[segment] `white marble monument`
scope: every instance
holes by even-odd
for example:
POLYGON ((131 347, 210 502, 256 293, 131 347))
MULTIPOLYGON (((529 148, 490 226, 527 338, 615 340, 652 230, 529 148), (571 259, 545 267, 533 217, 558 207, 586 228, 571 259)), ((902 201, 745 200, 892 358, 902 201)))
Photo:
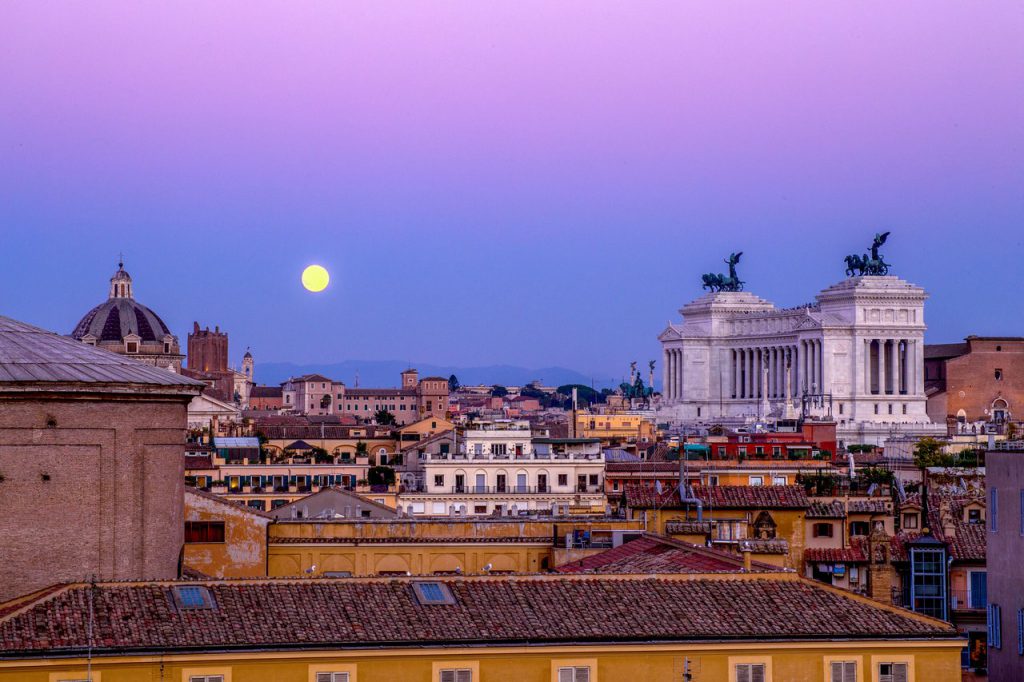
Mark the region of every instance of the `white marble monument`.
POLYGON ((780 310, 771 303, 746 291, 717 291, 703 296, 681 308, 682 323, 672 323, 658 336, 663 348, 661 416, 684 422, 704 422, 805 417, 835 419, 841 441, 880 443, 893 434, 933 434, 945 431, 930 421, 926 413, 923 368, 924 303, 928 294, 921 288, 894 276, 853 276, 818 293, 815 304, 780 310))

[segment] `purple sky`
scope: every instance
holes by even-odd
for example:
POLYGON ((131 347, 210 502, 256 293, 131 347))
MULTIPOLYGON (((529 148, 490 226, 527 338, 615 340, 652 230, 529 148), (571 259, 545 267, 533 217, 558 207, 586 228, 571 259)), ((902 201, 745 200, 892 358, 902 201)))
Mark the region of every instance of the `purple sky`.
POLYGON ((235 357, 249 344, 261 360, 397 359, 442 364, 564 365, 586 372, 621 374, 628 362, 658 357, 655 337, 679 306, 700 294, 700 273, 723 270, 723 256, 743 249, 740 271, 749 289, 783 306, 798 305, 843 276, 843 255, 864 252, 875 230, 893 230, 885 253, 898 274, 929 289, 929 341, 952 341, 968 334, 1022 334, 1021 249, 1024 233, 1024 8, 1019 2, 648 2, 44 3, 33 1, 0 3, 0 313, 65 332, 103 296, 121 250, 141 301, 160 313, 183 340, 193 319, 229 330, 235 357), (334 279, 325 295, 303 294, 298 273, 311 261, 328 266, 334 279))

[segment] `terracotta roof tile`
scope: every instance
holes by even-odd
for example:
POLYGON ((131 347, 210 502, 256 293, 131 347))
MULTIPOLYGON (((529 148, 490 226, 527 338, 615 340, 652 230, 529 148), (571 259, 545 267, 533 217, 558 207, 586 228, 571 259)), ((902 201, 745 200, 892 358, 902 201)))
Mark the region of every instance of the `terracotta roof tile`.
MULTIPOLYGON (((625 543, 620 546, 560 567, 555 570, 564 573, 601 573, 634 574, 740 572, 744 568, 742 555, 651 535, 645 536, 625 543)), ((752 566, 755 571, 779 571, 778 567, 756 562, 752 566)))
POLYGON ((807 518, 841 519, 846 517, 846 509, 842 501, 837 500, 833 500, 829 502, 814 500, 808 509, 806 515, 807 518))
MULTIPOLYGON (((805 509, 811 506, 803 486, 794 485, 778 486, 710 486, 696 485, 692 490, 694 495, 707 507, 738 509, 805 509)), ((645 484, 626 485, 625 491, 627 506, 635 508, 679 508, 684 507, 677 490, 667 486, 660 494, 653 486, 645 484)))
POLYGON ((440 579, 452 593, 455 604, 423 606, 416 600, 408 578, 368 579, 318 579, 190 582, 177 584, 207 587, 215 608, 181 610, 171 597, 174 583, 143 583, 75 585, 41 597, 0 618, 0 658, 83 655, 88 647, 90 605, 94 616, 93 655, 117 652, 230 649, 247 650, 283 648, 336 649, 347 646, 432 645, 483 643, 574 643, 616 641, 797 640, 842 639, 956 638, 954 627, 821 586, 792 574, 766 574, 762 577, 718 575, 641 577, 533 576, 440 579))

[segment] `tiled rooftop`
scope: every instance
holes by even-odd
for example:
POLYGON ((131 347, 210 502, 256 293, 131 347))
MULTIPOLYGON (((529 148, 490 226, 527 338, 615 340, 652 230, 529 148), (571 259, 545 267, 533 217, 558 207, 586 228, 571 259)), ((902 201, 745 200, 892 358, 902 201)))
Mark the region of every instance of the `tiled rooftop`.
MULTIPOLYGON (((564 573, 595 573, 638 574, 740 572, 744 568, 742 555, 650 535, 645 536, 625 543, 620 546, 562 566, 555 570, 564 573)), ((769 571, 778 572, 777 567, 755 562, 751 565, 755 572, 769 571)))
MULTIPOLYGON (((803 486, 794 485, 778 486, 699 486, 693 486, 693 493, 706 507, 737 509, 805 509, 811 506, 803 486)), ((677 491, 671 488, 665 488, 660 494, 653 486, 642 484, 626 485, 625 491, 627 506, 635 508, 681 508, 683 504, 677 491)))
POLYGON ((367 579, 320 579, 187 582, 176 585, 205 586, 214 608, 183 610, 171 596, 175 583, 78 584, 41 596, 0 617, 0 658, 84 655, 89 646, 89 612, 93 613, 92 653, 230 649, 249 650, 282 648, 335 649, 351 646, 486 644, 752 640, 897 639, 902 638, 949 639, 957 636, 952 626, 822 586, 792 574, 717 575, 644 577, 604 576, 505 576, 439 579, 452 593, 454 604, 421 605, 415 597, 409 578, 367 579))
POLYGON ((846 509, 842 501, 836 500, 828 502, 815 500, 807 510, 806 517, 810 518, 841 519, 846 517, 846 509))

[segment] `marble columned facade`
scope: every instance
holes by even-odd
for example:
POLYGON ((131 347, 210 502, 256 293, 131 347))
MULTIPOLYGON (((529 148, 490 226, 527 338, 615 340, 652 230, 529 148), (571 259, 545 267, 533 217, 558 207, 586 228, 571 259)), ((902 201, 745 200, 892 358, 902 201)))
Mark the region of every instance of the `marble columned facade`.
POLYGON ((845 280, 822 291, 814 304, 783 310, 749 292, 716 292, 705 295, 681 308, 683 323, 670 323, 659 337, 663 348, 662 410, 666 417, 689 421, 810 417, 835 419, 841 438, 845 433, 849 442, 879 442, 892 433, 932 433, 937 429, 927 418, 923 376, 924 290, 894 276, 861 276, 845 280))

